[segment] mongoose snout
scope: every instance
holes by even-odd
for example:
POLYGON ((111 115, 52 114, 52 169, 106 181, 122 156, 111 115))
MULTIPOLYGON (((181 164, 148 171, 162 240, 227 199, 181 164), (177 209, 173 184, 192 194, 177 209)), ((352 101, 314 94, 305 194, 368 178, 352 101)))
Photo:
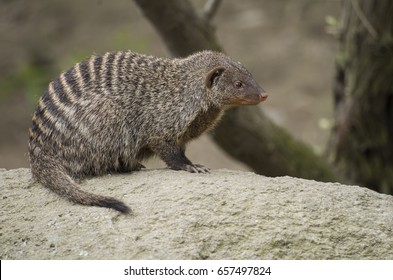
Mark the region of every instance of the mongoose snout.
POLYGON ((81 189, 77 182, 87 177, 119 172, 130 172, 137 171, 144 167, 140 162, 154 155, 160 157, 170 169, 201 173, 209 172, 207 168, 191 162, 185 155, 186 143, 214 127, 222 115, 225 109, 234 105, 254 105, 266 100, 267 95, 242 64, 221 53, 210 51, 199 52, 185 58, 168 59, 127 52, 110 52, 100 56, 94 56, 75 65, 49 84, 48 89, 40 99, 32 120, 32 126, 29 132, 29 154, 32 173, 34 179, 58 194, 76 203, 112 208, 124 213, 130 213, 130 208, 120 200, 110 197, 92 194, 81 189))
POLYGON ((260 102, 264 101, 268 98, 268 94, 266 92, 262 92, 259 94, 259 98, 260 102))

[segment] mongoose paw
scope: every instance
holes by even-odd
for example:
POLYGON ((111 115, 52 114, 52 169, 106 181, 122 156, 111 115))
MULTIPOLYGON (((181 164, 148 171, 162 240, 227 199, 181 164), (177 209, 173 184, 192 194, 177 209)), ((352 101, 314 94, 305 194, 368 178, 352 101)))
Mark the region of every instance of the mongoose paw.
POLYGON ((139 163, 138 163, 131 169, 134 171, 139 171, 144 168, 146 168, 143 164, 139 163))
POLYGON ((130 166, 120 166, 117 171, 117 172, 122 173, 127 173, 135 171, 139 171, 143 168, 147 168, 145 166, 140 163, 135 163, 137 164, 134 164, 130 166))
POLYGON ((186 165, 185 166, 185 170, 191 173, 209 173, 210 171, 210 169, 202 165, 196 164, 188 164, 186 165))
POLYGON ((191 173, 209 173, 210 169, 202 165, 196 164, 192 164, 181 164, 173 165, 169 166, 170 169, 175 170, 182 170, 187 171, 191 173))

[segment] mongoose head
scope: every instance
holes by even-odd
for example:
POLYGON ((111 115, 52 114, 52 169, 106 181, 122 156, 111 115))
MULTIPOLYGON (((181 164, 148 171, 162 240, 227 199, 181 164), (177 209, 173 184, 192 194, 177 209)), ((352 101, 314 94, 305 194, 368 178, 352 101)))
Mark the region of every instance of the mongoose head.
POLYGON ((268 95, 254 79, 250 73, 239 63, 232 61, 228 62, 226 61, 223 65, 217 66, 210 70, 206 75, 205 84, 211 95, 214 95, 216 101, 218 96, 223 105, 255 105, 267 99, 268 95))

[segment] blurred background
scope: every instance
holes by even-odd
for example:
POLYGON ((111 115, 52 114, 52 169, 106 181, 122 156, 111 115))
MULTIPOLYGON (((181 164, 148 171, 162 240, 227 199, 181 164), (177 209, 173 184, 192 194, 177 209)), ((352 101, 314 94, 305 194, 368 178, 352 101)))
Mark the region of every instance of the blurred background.
MULTIPOLYGON (((64 0, 0 0, 0 168, 8 169, 29 166, 27 154, 28 131, 33 113, 39 97, 43 94, 49 82, 70 67, 94 53, 99 54, 114 50, 129 50, 159 56, 170 56, 168 52, 155 31, 131 0, 81 0, 72 2, 64 0)), ((285 128, 295 137, 309 144, 317 153, 322 154, 328 140, 333 117, 332 92, 336 39, 329 31, 328 25, 333 25, 340 16, 341 0, 245 0, 241 1, 225 0, 213 21, 220 42, 230 56, 242 62, 253 74, 256 79, 269 94, 268 100, 261 105, 267 115, 279 125, 285 128)), ((214 168, 225 168, 247 170, 246 166, 227 157, 208 137, 204 136, 190 144, 187 154, 195 162, 214 168)), ((158 167, 163 166, 159 160, 151 160, 146 167, 158 167)), ((195 7, 200 10, 206 1, 192 1, 195 7)))

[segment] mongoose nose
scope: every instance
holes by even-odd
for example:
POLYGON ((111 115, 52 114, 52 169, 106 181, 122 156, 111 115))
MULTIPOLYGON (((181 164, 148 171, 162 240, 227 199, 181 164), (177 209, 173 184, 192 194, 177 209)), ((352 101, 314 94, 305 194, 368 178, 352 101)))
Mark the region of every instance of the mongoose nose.
POLYGON ((264 101, 268 98, 268 94, 265 92, 263 92, 259 94, 259 97, 260 101, 264 101))

